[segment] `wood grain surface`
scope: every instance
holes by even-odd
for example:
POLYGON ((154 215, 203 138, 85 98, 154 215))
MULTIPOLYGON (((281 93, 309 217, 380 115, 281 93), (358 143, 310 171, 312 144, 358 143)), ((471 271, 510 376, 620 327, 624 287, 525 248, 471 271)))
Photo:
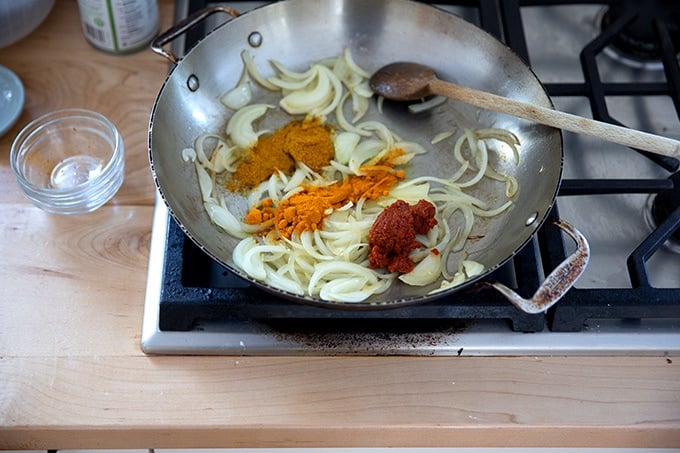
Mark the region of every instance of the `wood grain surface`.
MULTIPOLYGON (((50 16, 31 37, 0 51, 0 63, 16 72, 26 85, 26 105, 17 125, 0 140, 0 449, 244 447, 424 446, 577 446, 680 447, 680 357, 528 357, 507 358, 327 357, 247 357, 147 356, 139 349, 154 190, 147 159, 147 126, 153 102, 168 69, 166 61, 147 50, 129 56, 114 56, 95 50, 83 39, 75 0, 59 0, 50 16), (126 180, 115 199, 92 214, 72 217, 51 216, 32 206, 22 195, 8 164, 10 142, 24 124, 46 112, 67 106, 94 109, 108 116, 119 127, 126 145, 126 180)), ((164 27, 172 22, 173 2, 160 1, 164 27)))

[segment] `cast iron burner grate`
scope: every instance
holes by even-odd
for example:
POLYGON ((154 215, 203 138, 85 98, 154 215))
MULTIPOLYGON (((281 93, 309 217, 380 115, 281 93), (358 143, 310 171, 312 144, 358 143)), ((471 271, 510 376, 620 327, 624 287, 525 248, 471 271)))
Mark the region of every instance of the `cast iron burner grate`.
MULTIPOLYGON (((615 11, 617 19, 603 25, 602 32, 582 49, 580 58, 586 82, 582 84, 548 84, 546 88, 551 96, 580 95, 589 99, 594 118, 606 122, 621 124, 609 112, 606 100, 608 95, 625 96, 642 96, 665 95, 672 99, 676 112, 680 116, 680 69, 678 61, 678 24, 674 22, 679 10, 674 2, 660 1, 638 9, 636 2, 623 0, 608 2, 608 12, 615 11), (667 83, 605 83, 601 80, 598 65, 598 58, 607 47, 620 45, 622 35, 626 35, 630 25, 646 20, 653 26, 653 32, 646 35, 647 42, 654 50, 650 57, 659 59, 662 63, 667 83), (655 6, 653 14, 647 7, 655 6), (667 14, 660 12, 665 7, 667 14)), ((651 193, 654 205, 654 229, 629 256, 626 264, 631 282, 632 288, 583 289, 573 288, 549 314, 549 324, 552 331, 579 331, 589 318, 639 319, 647 317, 662 318, 677 317, 680 313, 680 288, 656 288, 651 286, 646 263, 664 244, 680 232, 680 206, 676 203, 680 196, 680 162, 673 158, 640 152, 662 168, 676 173, 666 179, 654 180, 565 180, 559 195, 602 195, 620 193, 651 193)), ((544 262, 548 267, 556 265, 564 256, 563 250, 555 246, 558 237, 544 239, 546 247, 544 262)), ((518 43, 516 49, 528 59, 525 44, 518 43)))
MULTIPOLYGON (((680 162, 671 158, 647 155, 656 165, 676 175, 661 179, 565 179, 558 195, 558 204, 561 197, 594 196, 613 194, 648 194, 655 199, 653 232, 642 241, 621 266, 626 266, 632 283, 630 288, 573 288, 547 314, 529 315, 516 309, 493 290, 485 288, 460 292, 453 298, 446 298, 427 304, 388 310, 340 311, 275 299, 271 295, 249 286, 213 261, 191 242, 173 220, 169 219, 160 299, 159 326, 161 331, 182 331, 199 328, 201 324, 212 320, 241 319, 273 322, 282 321, 326 326, 330 330, 340 330, 361 320, 391 324, 398 328, 401 320, 408 319, 411 326, 416 320, 427 325, 448 320, 454 328, 459 321, 473 319, 506 319, 513 331, 532 332, 543 330, 546 324, 554 332, 580 331, 590 319, 613 319, 680 318, 680 288, 658 288, 651 286, 646 263, 680 228, 680 178, 677 173, 680 162)), ((553 98, 564 96, 582 96, 589 100, 594 118, 608 122, 619 123, 609 112, 606 100, 608 96, 667 96, 672 99, 676 112, 680 112, 680 72, 677 55, 676 24, 663 20, 663 14, 654 20, 654 56, 662 62, 667 82, 602 82, 598 68, 598 58, 605 48, 616 44, 620 31, 637 17, 627 9, 622 19, 606 20, 601 33, 584 47, 580 56, 585 82, 547 83, 545 88, 553 98)), ((519 254, 492 276, 527 297, 535 290, 542 276, 548 273, 567 256, 561 233, 548 222, 519 254)), ((480 26, 509 45, 525 62, 530 63, 522 21, 521 7, 579 4, 584 2, 497 0, 436 2, 475 8, 480 26)), ((620 9, 624 2, 612 0, 608 2, 585 2, 620 9)), ((190 12, 206 7, 206 1, 191 0, 190 12)), ((187 37, 187 42, 196 41, 205 31, 194 30, 187 37)), ((559 214, 554 207, 550 217, 557 218, 559 214)), ((657 6, 672 3, 659 1, 657 6)))

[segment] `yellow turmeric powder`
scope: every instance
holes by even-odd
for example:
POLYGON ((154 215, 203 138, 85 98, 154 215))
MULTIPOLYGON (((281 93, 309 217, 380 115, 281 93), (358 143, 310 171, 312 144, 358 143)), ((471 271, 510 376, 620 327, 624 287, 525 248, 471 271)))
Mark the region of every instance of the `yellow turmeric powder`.
MULTIPOLYGON (((404 170, 395 170, 391 165, 388 159, 373 166, 361 167, 362 175, 358 176, 351 176, 338 183, 327 186, 304 186, 304 190, 293 195, 284 200, 276 207, 272 208, 271 200, 265 200, 260 207, 253 207, 246 216, 244 221, 249 224, 259 224, 268 219, 274 218, 274 223, 272 227, 277 229, 281 237, 291 238, 293 234, 321 229, 322 223, 329 209, 337 209, 349 202, 356 203, 359 199, 364 198, 371 200, 387 195, 392 187, 401 179, 405 177, 404 170)), ((404 150, 399 150, 402 155, 404 150)))
POLYGON ((254 208, 250 210, 244 218, 244 222, 248 224, 255 225, 263 223, 274 218, 275 213, 275 209, 273 207, 273 201, 270 199, 264 199, 261 203, 259 208, 254 208))
POLYGON ((332 139, 332 129, 324 124, 318 117, 310 117, 304 120, 294 120, 269 135, 261 136, 239 165, 227 185, 230 190, 237 191, 254 187, 269 178, 277 169, 285 174, 291 174, 295 167, 295 161, 300 161, 316 172, 320 171, 323 166, 328 165, 334 154, 334 147, 332 139))

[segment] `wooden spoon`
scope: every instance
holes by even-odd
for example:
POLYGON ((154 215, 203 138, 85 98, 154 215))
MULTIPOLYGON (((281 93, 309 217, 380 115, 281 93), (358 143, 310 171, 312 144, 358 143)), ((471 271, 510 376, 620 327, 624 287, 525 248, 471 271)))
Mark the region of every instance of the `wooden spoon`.
POLYGON ((531 104, 440 80, 433 69, 416 63, 398 62, 382 67, 369 80, 370 87, 376 93, 390 100, 403 101, 418 100, 430 95, 441 95, 482 108, 534 121, 538 123, 569 131, 593 136, 604 140, 663 155, 680 158, 680 142, 672 139, 578 116, 531 104))

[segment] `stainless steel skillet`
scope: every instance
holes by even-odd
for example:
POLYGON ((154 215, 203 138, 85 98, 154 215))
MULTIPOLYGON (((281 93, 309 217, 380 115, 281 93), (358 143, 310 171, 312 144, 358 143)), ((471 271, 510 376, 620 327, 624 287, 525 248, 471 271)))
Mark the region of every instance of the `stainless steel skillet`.
MULTIPOLYGON (((485 111, 452 101, 424 114, 413 115, 403 108, 387 105, 378 119, 409 139, 428 145, 435 134, 454 128, 460 132, 465 128, 499 127, 512 130, 521 140, 521 163, 516 167, 509 155, 500 155, 495 163, 499 170, 515 175, 521 188, 510 212, 478 223, 472 233, 477 239, 467 248, 470 258, 483 264, 486 271, 463 285, 432 295, 427 295, 438 283, 424 287, 411 287, 399 284, 361 304, 333 302, 290 294, 249 277, 234 267, 232 252, 238 241, 218 229, 204 211, 193 168, 181 158, 182 149, 191 147, 199 134, 223 131, 231 113, 219 101, 220 97, 237 83, 242 71, 241 51, 247 48, 266 76, 269 60, 276 60, 293 69, 304 69, 313 61, 339 54, 348 46, 356 62, 370 72, 392 61, 416 61, 433 67, 441 77, 486 91, 547 107, 553 106, 543 87, 531 70, 508 48, 480 29, 457 16, 428 5, 407 0, 286 0, 263 7, 234 18, 210 33, 184 56, 178 59, 162 47, 209 15, 225 9, 211 9, 198 13, 159 36, 151 47, 174 64, 155 101, 149 128, 149 153, 152 173, 158 188, 172 215, 189 237, 213 258, 241 277, 270 292, 299 302, 344 309, 371 308, 388 308, 427 302, 441 296, 449 296, 473 283, 486 282, 491 273, 511 258, 531 239, 545 220, 554 202, 562 175, 562 138, 559 130, 501 114, 485 111)), ((541 312, 556 302, 573 284, 585 267, 588 255, 587 241, 569 225, 561 223, 562 228, 578 242, 577 252, 549 277, 531 300, 523 300, 501 285, 488 282, 506 294, 511 302, 526 312, 541 312)), ((445 143, 434 147, 426 159, 417 159, 409 171, 409 176, 430 175, 445 177, 453 173, 457 165, 445 143)), ((490 183, 480 185, 474 194, 493 204, 498 196, 498 187, 490 183)), ((276 95, 263 90, 255 94, 257 101, 277 103, 276 95)), ((243 214, 248 205, 235 196, 233 209, 243 214)))

